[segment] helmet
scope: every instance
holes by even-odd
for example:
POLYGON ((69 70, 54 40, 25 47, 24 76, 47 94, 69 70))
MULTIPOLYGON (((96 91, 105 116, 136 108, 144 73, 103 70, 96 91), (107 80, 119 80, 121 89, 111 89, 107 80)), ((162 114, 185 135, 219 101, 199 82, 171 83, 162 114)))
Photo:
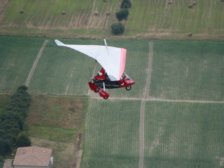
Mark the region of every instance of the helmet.
POLYGON ((102 72, 98 72, 98 75, 101 76, 102 76, 102 72))

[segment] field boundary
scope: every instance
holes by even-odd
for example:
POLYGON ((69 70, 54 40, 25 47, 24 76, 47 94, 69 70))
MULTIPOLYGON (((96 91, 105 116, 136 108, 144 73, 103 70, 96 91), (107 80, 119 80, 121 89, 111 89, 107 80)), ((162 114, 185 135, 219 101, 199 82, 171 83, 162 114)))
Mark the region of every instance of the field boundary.
POLYGON ((168 102, 183 103, 193 103, 208 104, 224 104, 224 99, 223 101, 221 100, 222 101, 208 100, 198 100, 182 99, 173 99, 159 98, 151 97, 147 100, 151 101, 164 102, 168 102))
POLYGON ((42 45, 37 55, 35 60, 29 73, 25 82, 25 85, 28 87, 31 81, 36 68, 41 57, 46 46, 48 42, 48 40, 45 40, 42 45))
MULTIPOLYGON (((182 99, 171 99, 151 97, 143 99, 148 102, 165 102, 182 103, 191 103, 208 104, 224 104, 224 100, 219 101, 217 100, 218 101, 212 100, 198 100, 182 99)), ((138 97, 111 97, 106 101, 112 100, 112 101, 116 100, 120 101, 121 100, 138 101, 140 101, 144 98, 138 97)), ((93 97, 90 98, 99 99, 103 99, 97 96, 93 96, 93 97)))
POLYGON ((143 96, 141 100, 140 113, 139 130, 139 163, 138 167, 140 168, 144 168, 144 150, 145 144, 144 139, 144 129, 145 123, 144 125, 145 113, 145 107, 146 101, 148 97, 150 88, 151 78, 152 67, 153 55, 153 41, 149 42, 148 57, 148 63, 146 71, 146 80, 145 85, 143 91, 143 96))

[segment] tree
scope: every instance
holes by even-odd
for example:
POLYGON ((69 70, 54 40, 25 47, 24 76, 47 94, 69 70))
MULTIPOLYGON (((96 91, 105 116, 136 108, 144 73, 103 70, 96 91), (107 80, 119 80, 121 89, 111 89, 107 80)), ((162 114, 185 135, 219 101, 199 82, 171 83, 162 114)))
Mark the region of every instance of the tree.
POLYGON ((25 119, 27 115, 29 107, 31 103, 31 97, 27 91, 27 87, 25 86, 20 86, 17 90, 15 94, 13 94, 10 101, 8 105, 0 114, 0 133, 1 137, 0 140, 0 155, 6 155, 10 153, 15 146, 15 145, 22 146, 28 146, 32 143, 28 137, 25 133, 21 134, 21 131, 25 130, 24 129, 25 119))
POLYGON ((128 9, 121 9, 120 11, 116 13, 116 16, 119 21, 126 20, 127 20, 129 13, 128 9))
POLYGON ((120 35, 123 34, 123 33, 125 29, 124 25, 123 24, 119 22, 120 23, 115 23, 111 25, 111 28, 112 34, 116 35, 120 35))
POLYGON ((123 0, 120 7, 123 8, 131 8, 132 5, 130 0, 123 0))
POLYGON ((17 138, 16 145, 17 147, 21 147, 30 146, 31 145, 31 141, 27 134, 24 132, 23 132, 19 134, 17 138))
POLYGON ((6 155, 10 153, 12 149, 9 142, 5 139, 0 138, 0 155, 2 156, 6 155))

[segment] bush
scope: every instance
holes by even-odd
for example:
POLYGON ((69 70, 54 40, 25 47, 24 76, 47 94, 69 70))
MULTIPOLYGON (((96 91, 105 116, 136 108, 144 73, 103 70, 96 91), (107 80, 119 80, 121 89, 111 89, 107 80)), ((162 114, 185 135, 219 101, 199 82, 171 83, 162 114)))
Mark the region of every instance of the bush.
POLYGON ((17 147, 21 147, 30 146, 31 145, 31 141, 27 134, 23 132, 19 134, 16 141, 16 145, 17 147))
POLYGON ((115 23, 111 25, 111 30, 113 35, 120 35, 124 33, 125 28, 123 24, 121 23, 115 23))
POLYGON ((132 5, 130 0, 123 0, 121 4, 120 8, 131 8, 132 5))
POLYGON ((116 16, 119 21, 126 20, 127 20, 129 13, 128 9, 121 9, 120 11, 116 13, 116 16))

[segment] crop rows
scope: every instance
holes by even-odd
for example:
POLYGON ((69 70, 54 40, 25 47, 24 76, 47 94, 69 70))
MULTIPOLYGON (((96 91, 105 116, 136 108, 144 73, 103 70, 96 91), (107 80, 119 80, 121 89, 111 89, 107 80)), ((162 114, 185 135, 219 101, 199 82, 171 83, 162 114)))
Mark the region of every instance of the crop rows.
POLYGON ((209 33, 214 34, 223 32, 224 23, 222 16, 224 14, 223 5, 222 1, 216 1, 210 0, 206 1, 202 0, 197 0, 195 4, 191 8, 192 0, 177 0, 179 1, 174 0, 170 1, 172 3, 168 3, 169 1, 160 0, 156 1, 150 0, 146 0, 144 1, 133 1, 133 7, 130 12, 130 16, 127 23, 127 26, 130 33, 136 33, 141 32, 148 33, 152 32, 157 33, 196 33, 207 34, 209 33))

